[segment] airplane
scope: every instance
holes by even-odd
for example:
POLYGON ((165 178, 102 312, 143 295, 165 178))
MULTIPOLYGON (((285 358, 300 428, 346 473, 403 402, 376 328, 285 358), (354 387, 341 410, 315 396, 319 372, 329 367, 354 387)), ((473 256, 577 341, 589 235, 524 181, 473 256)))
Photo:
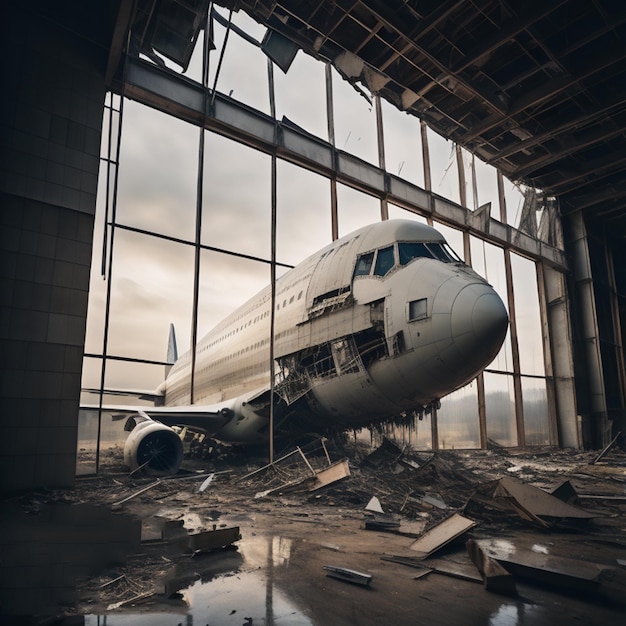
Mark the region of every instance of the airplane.
MULTIPOLYGON (((491 286, 457 256, 437 229, 407 219, 382 221, 363 227, 331 243, 276 279, 274 294, 274 342, 271 350, 272 288, 268 286, 221 322, 197 344, 193 382, 191 350, 177 359, 155 394, 155 407, 129 407, 124 461, 132 469, 147 467, 152 473, 175 474, 184 457, 180 429, 183 425, 202 432, 213 440, 229 444, 249 444, 268 440, 270 436, 335 433, 419 415, 438 407, 441 398, 473 380, 497 355, 508 329, 508 315, 503 302, 491 286), (270 434, 270 409, 273 427, 270 434)), ((168 354, 176 357, 171 339, 168 354)))

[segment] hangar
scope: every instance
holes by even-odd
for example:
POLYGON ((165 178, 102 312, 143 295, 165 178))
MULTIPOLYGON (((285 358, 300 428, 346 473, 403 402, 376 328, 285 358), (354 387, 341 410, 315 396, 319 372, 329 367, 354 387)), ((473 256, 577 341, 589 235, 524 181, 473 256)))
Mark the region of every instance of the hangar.
MULTIPOLYGON (((202 214, 202 184, 222 194, 211 174, 216 150, 232 151, 241 166, 266 170, 263 205, 269 214, 281 201, 281 180, 322 180, 324 238, 337 238, 348 225, 406 214, 441 228, 460 254, 497 284, 509 307, 511 326, 507 350, 462 398, 472 404, 470 435, 457 446, 485 448, 492 439, 506 446, 548 445, 602 449, 624 426, 626 397, 622 323, 624 319, 626 209, 624 12, 612 2, 534 2, 521 8, 498 0, 467 2, 316 2, 143 0, 85 3, 61 2, 6 3, 3 9, 2 199, 2 355, 2 488, 8 492, 75 483, 79 404, 86 371, 104 385, 104 363, 123 378, 126 364, 162 367, 160 353, 130 354, 115 344, 110 299, 99 301, 97 341, 85 344, 92 258, 102 259, 105 281, 92 279, 92 291, 115 289, 116 260, 93 250, 112 242, 155 234, 164 247, 180 245, 188 259, 189 284, 197 297, 186 310, 191 338, 198 334, 200 289, 210 256, 226 252, 238 262, 257 261, 266 269, 270 255, 236 242, 220 245, 192 226, 197 211, 202 214), (152 232, 150 221, 126 220, 116 184, 124 174, 124 138, 147 112, 176 121, 181 135, 193 137, 196 171, 191 176, 190 227, 183 232, 152 232), (306 98, 317 102, 313 119, 301 101, 289 102, 290 83, 301 70, 298 61, 314 69, 306 98), (228 51, 239 42, 249 51, 254 80, 233 63, 228 51), (263 102, 245 91, 261 76, 263 102), (528 357, 521 347, 535 341, 540 356, 528 357), (495 415, 505 410, 507 427, 500 432, 495 415), (533 296, 528 299, 520 284, 530 276, 533 296), (410 146, 390 139, 412 133, 410 146), (337 95, 350 92, 347 110, 337 95)), ((429 426, 424 446, 435 449, 452 445, 444 440, 465 417, 445 416, 445 407, 429 426)), ((175 168, 177 145, 171 144, 159 158, 175 168)))

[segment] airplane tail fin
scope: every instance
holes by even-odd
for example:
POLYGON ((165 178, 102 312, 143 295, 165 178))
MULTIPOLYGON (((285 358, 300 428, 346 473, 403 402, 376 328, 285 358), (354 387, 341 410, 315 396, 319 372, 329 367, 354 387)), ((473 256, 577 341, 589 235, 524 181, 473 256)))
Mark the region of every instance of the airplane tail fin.
POLYGON ((178 358, 178 354, 174 324, 172 322, 170 326, 168 344, 166 362, 167 360, 167 365, 165 367, 165 376, 167 376, 173 365, 178 358))

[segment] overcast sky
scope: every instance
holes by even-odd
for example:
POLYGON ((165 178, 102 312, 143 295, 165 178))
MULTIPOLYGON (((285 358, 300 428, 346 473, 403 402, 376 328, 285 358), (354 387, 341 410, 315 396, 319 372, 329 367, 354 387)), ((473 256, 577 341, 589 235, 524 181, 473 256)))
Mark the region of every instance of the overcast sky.
MULTIPOLYGON (((180 353, 190 348, 194 257, 193 247, 123 230, 115 230, 108 354, 164 361, 170 322, 175 323, 180 353)), ((195 227, 199 129, 132 101, 124 102, 117 212, 118 223, 182 239, 193 240, 195 227)), ((206 133, 202 235, 202 244, 265 259, 270 259, 270 156, 214 134, 206 133)), ((293 265, 331 241, 330 180, 280 160, 278 166, 278 220, 277 261, 293 265)), ((203 250, 200 270, 199 337, 270 282, 269 264, 203 250)), ((285 116, 308 131, 327 140, 325 65, 299 51, 287 75, 275 66, 277 118, 285 116)), ((216 90, 269 114, 267 59, 259 49, 231 32, 216 90)), ((336 146, 377 165, 375 113, 372 106, 333 70, 333 84, 336 146)), ((419 121, 383 102, 386 170, 423 187, 424 181, 419 121)), ((100 275, 104 193, 99 194, 86 345, 86 352, 102 353, 106 283, 100 275)), ((338 187, 339 235, 380 219, 380 201, 342 185, 338 187)), ((458 180, 453 145, 429 130, 433 190, 459 202, 458 180)), ((129 364, 108 362, 106 387, 155 388, 163 377, 163 367, 138 368, 129 364)), ((478 205, 491 201, 493 217, 498 218, 495 170, 476 161, 478 205)), ((504 298, 502 251, 485 250, 477 240, 477 272, 487 274, 486 256, 493 256, 490 279, 504 298)), ((232 20, 259 41, 266 31, 240 11, 232 20)), ((210 82, 212 86, 225 29, 216 24, 215 45, 210 58, 210 82)), ((95 362, 87 359, 82 386, 98 386, 99 376, 95 362)), ((511 222, 521 206, 519 193, 507 183, 507 200, 511 222)), ((464 256, 459 232, 441 228, 459 255, 464 256)), ((537 333, 532 301, 524 318, 531 336, 537 333)), ((195 52, 187 76, 200 78, 201 57, 195 52)), ((517 270, 531 288, 534 269, 529 272, 522 259, 517 270)), ((475 208, 470 175, 468 175, 468 208, 475 208)), ((410 217, 404 210, 391 206, 390 217, 410 217)), ((463 153, 468 173, 472 155, 463 153)), ((104 177, 101 173, 100 186, 104 190, 104 177)), ((511 356, 503 355, 503 365, 511 356)))

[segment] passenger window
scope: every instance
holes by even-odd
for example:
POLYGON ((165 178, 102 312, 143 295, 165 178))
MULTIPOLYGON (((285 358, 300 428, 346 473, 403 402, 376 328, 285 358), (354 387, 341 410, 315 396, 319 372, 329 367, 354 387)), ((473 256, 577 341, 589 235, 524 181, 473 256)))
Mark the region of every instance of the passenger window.
POLYGON ((372 265, 374 256, 374 252, 370 252, 359 256, 357 260, 354 276, 369 275, 372 265))
POLYGON ((378 251, 375 265, 374 274, 378 276, 384 276, 393 268, 395 263, 393 246, 388 246, 390 247, 383 248, 378 251))

